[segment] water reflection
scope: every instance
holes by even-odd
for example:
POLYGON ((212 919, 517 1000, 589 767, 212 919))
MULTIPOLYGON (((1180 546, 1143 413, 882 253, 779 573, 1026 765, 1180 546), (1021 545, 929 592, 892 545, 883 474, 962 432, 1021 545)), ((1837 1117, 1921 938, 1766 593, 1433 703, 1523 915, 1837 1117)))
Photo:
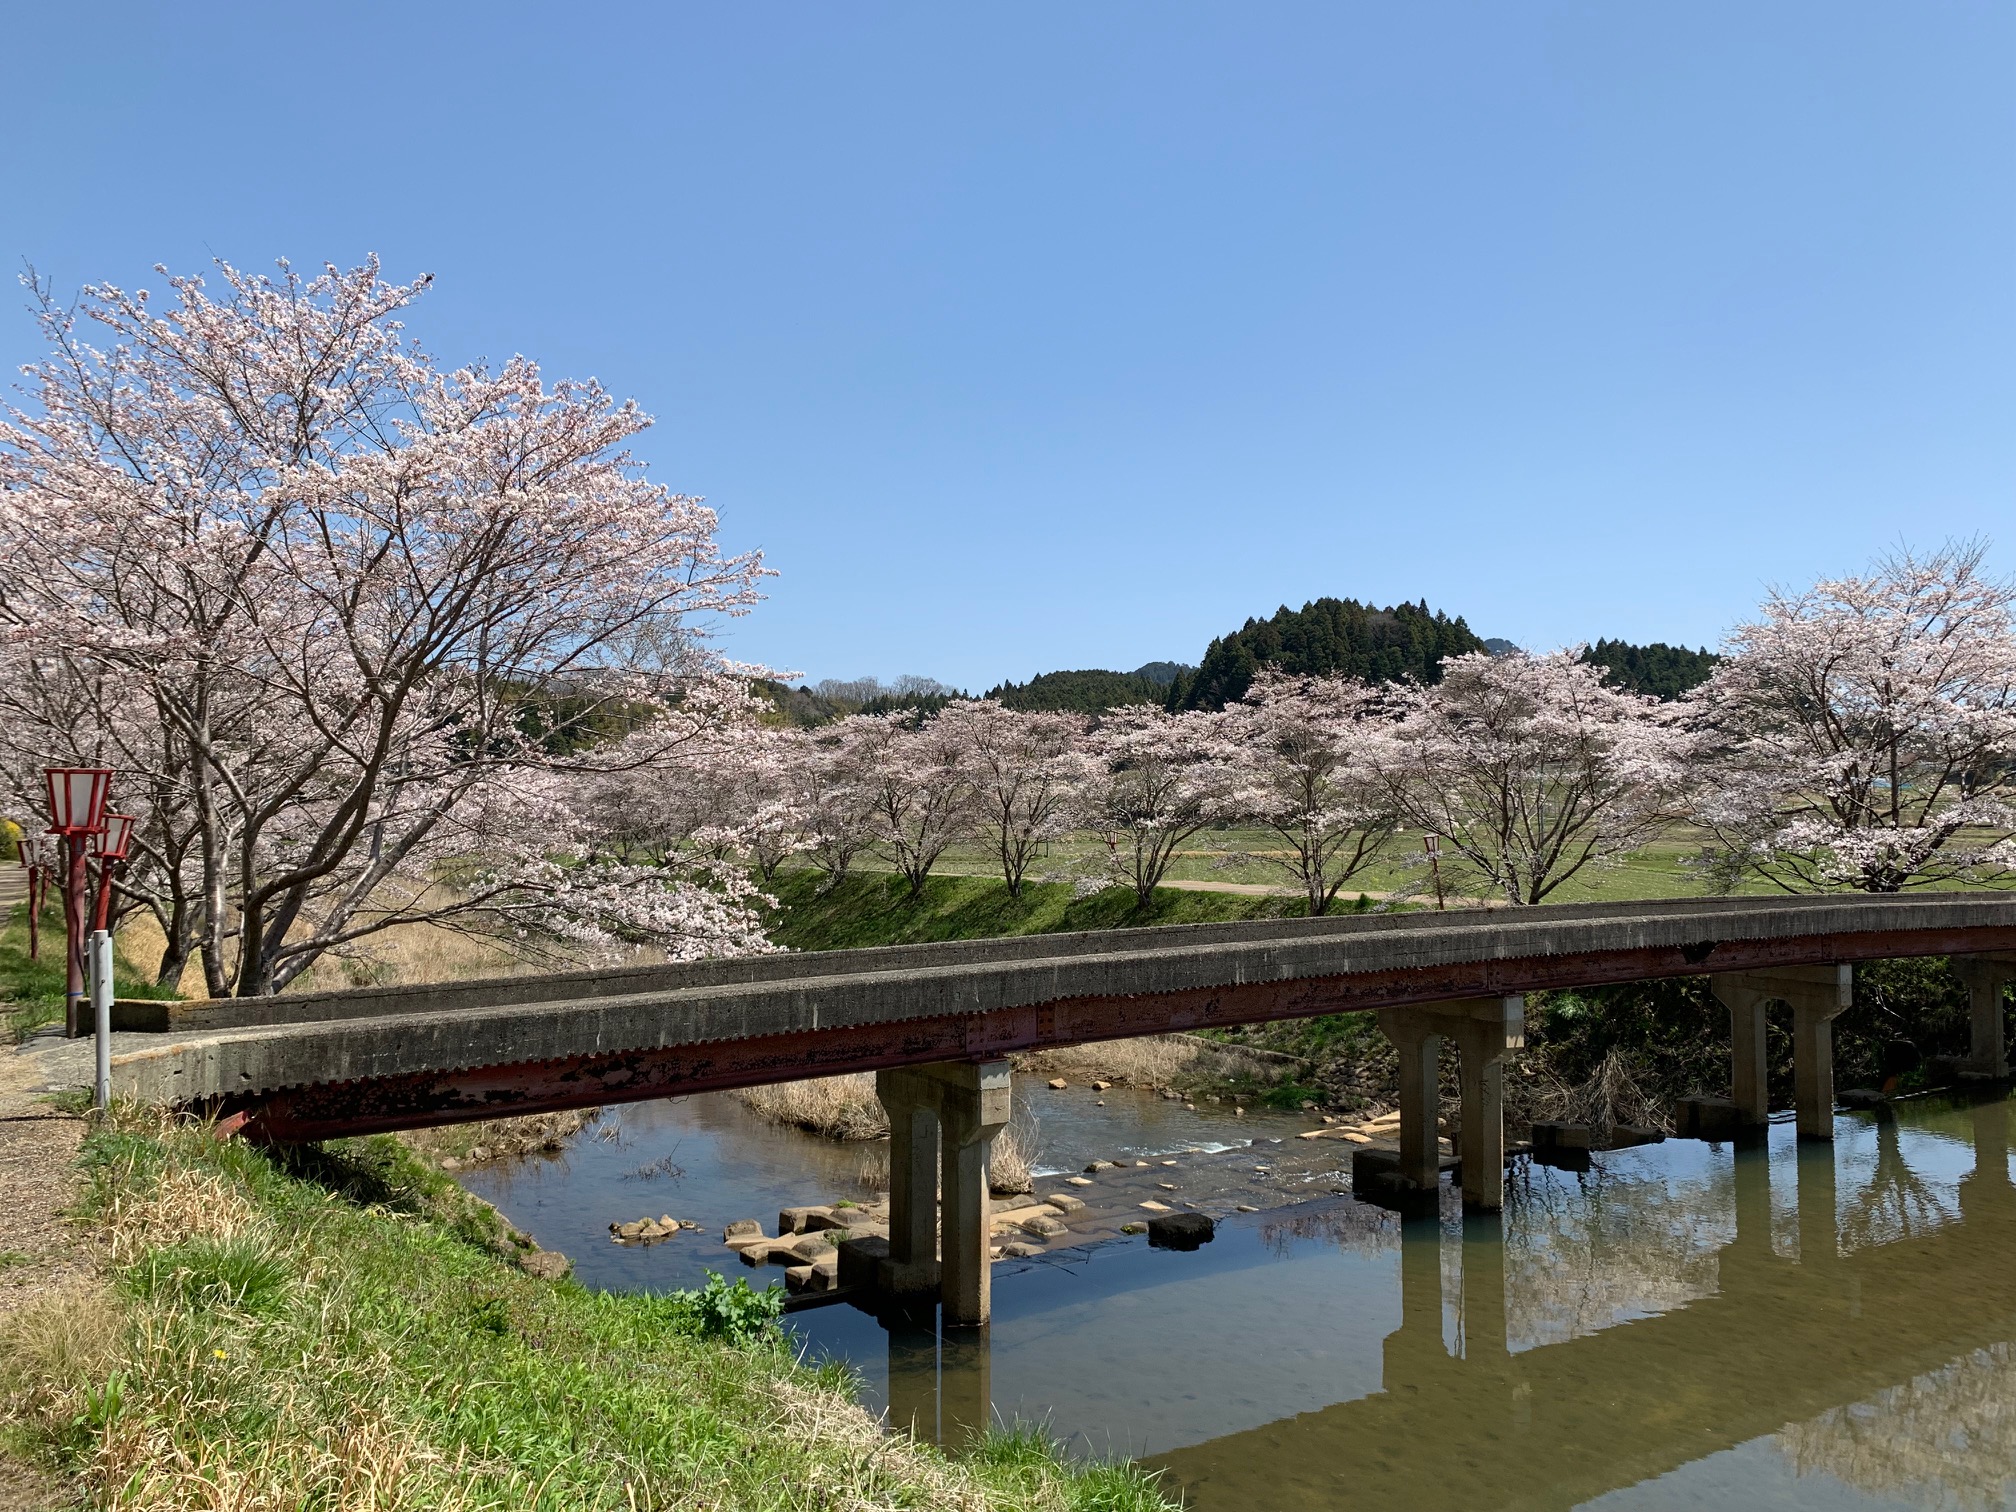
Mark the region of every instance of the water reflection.
POLYGON ((987 1416, 1035 1417, 1094 1451, 1148 1452, 1192 1508, 1665 1508, 1734 1505, 1842 1509, 2016 1506, 2016 1187, 2011 1187, 2007 1104, 1908 1108, 1895 1119, 1843 1118, 1836 1146, 1797 1141, 1785 1127, 1746 1149, 1677 1144, 1599 1157, 1587 1172, 1523 1171, 1504 1217, 1394 1217, 1346 1200, 1247 1219, 1198 1256, 1155 1256, 1131 1247, 1048 1266, 996 1294, 1004 1305, 992 1333, 940 1334, 925 1321, 890 1329, 879 1382, 894 1421, 949 1443, 967 1439, 987 1416))

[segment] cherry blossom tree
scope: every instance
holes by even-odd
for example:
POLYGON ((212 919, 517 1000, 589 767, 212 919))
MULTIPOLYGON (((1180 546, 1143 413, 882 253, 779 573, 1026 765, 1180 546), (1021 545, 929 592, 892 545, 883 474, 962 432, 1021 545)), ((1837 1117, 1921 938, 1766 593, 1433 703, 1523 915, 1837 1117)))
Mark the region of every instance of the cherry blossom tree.
POLYGON ((659 759, 667 733, 664 719, 595 753, 601 769, 584 777, 568 800, 596 851, 623 861, 690 852, 720 863, 738 859, 753 867, 763 882, 771 881, 784 860, 806 848, 801 811, 794 797, 790 769, 790 732, 761 722, 771 705, 746 689, 710 688, 706 708, 684 704, 667 718, 692 721, 675 763, 659 759))
POLYGON ((530 360, 444 371, 401 337, 399 315, 427 285, 385 283, 375 264, 259 278, 220 264, 216 295, 198 277, 169 277, 172 308, 159 313, 148 293, 95 286, 71 309, 34 284, 51 356, 28 372, 28 403, 0 417, 0 713, 6 773, 21 800, 46 754, 84 749, 113 760, 149 800, 131 887, 169 933, 169 960, 194 952, 212 995, 276 991, 326 953, 400 922, 571 909, 575 930, 663 942, 682 952, 747 945, 706 881, 655 874, 651 884, 609 889, 542 850, 546 811, 526 806, 529 775, 591 771, 608 722, 661 730, 621 761, 676 761, 689 724, 650 716, 686 704, 724 672, 695 639, 696 616, 745 611, 763 570, 757 557, 721 554, 710 509, 649 482, 624 448, 649 420, 591 382, 548 385, 530 360))
POLYGON ((1092 759, 1082 748, 1087 721, 1070 713, 1013 711, 994 701, 967 700, 950 703, 934 720, 940 734, 957 744, 973 786, 973 824, 997 855, 1010 897, 1020 897, 1027 868, 1045 843, 1069 832, 1074 795, 1092 771, 1092 759))
POLYGON ((1981 547, 1965 544, 1922 558, 1902 551, 1865 576, 1823 581, 1802 593, 1770 595, 1759 619, 1733 632, 1728 656, 1690 702, 1708 749, 1695 817, 1714 837, 1711 860, 1727 883, 1751 875, 1793 892, 1845 887, 1881 893, 1963 879, 1979 882, 2006 878, 2016 856, 2016 586, 1983 575, 1981 547))
POLYGON ((976 785, 966 746, 952 727, 909 713, 852 716, 846 723, 854 729, 859 759, 872 800, 874 842, 907 880, 912 898, 921 894, 929 875, 947 848, 973 832, 976 785))
POLYGON ((1512 905, 1538 904, 1584 868, 1637 848, 1654 836, 1673 814, 1685 781, 1686 739, 1655 700, 1604 686, 1604 668, 1581 664, 1577 649, 1542 655, 1477 653, 1445 659, 1443 680, 1434 686, 1406 685, 1391 692, 1394 725, 1382 767, 1394 812, 1405 824, 1442 837, 1460 865, 1512 905))
POLYGON ((1326 914, 1343 886, 1373 860, 1398 823, 1389 789, 1380 776, 1389 736, 1379 691, 1354 678, 1296 676, 1262 668, 1242 702, 1227 706, 1226 731, 1240 783, 1230 801, 1240 818, 1271 830, 1287 847, 1286 853, 1261 853, 1245 859, 1283 869, 1303 888, 1310 915, 1326 914))
POLYGON ((876 790, 870 780, 864 752, 864 731, 859 720, 843 719, 827 726, 781 732, 778 739, 785 786, 784 796, 796 816, 804 857, 826 876, 823 888, 832 887, 847 876, 856 858, 870 845, 874 833, 876 790))
POLYGON ((1173 715, 1151 704, 1117 708, 1102 716, 1087 744, 1095 763, 1079 792, 1078 821, 1096 832, 1105 844, 1110 876, 1135 890, 1138 905, 1146 908, 1181 846, 1205 827, 1233 816, 1237 774, 1222 715, 1197 711, 1173 715))

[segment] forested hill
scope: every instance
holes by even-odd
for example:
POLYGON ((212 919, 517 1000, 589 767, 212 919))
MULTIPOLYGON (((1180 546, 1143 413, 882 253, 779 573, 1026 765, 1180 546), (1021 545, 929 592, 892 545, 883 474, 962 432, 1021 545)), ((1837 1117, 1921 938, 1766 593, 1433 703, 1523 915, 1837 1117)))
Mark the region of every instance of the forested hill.
POLYGON ((1657 642, 1640 646, 1616 640, 1598 640, 1584 650, 1582 661, 1610 669, 1605 681, 1617 687, 1666 700, 1679 698, 1707 679, 1720 659, 1715 653, 1657 642))
POLYGON ((1260 666, 1271 665, 1289 673, 1341 674, 1381 683, 1411 678, 1429 683, 1439 680, 1443 658, 1483 650, 1485 646, 1461 618, 1430 610, 1425 602, 1379 609, 1353 600, 1324 597, 1293 611, 1284 605, 1268 620, 1249 619, 1242 628, 1211 642, 1196 673, 1172 684, 1167 702, 1171 709, 1217 709, 1243 696, 1260 666))
POLYGON ((1092 714, 1131 704, 1164 702, 1171 682, 1196 670, 1170 662, 1155 662, 1129 673, 1098 669, 1059 671, 1038 675, 1026 683, 1005 682, 987 691, 986 697, 999 700, 1005 707, 1027 711, 1063 711, 1092 714))

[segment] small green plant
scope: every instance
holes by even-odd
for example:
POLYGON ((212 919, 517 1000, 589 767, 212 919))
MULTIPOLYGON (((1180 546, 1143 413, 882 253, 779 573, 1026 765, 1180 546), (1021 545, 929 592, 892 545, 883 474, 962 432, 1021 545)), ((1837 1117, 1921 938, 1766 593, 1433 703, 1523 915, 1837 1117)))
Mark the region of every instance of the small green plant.
POLYGON ((773 1284, 759 1293, 751 1289, 746 1280, 739 1279, 731 1285, 718 1273, 710 1273, 703 1288, 674 1292, 670 1298, 685 1329, 698 1337, 742 1344, 767 1336, 775 1330, 784 1306, 784 1292, 773 1284))
POLYGON ((510 1309, 506 1300, 500 1296, 490 1296, 473 1301, 469 1308, 469 1320, 474 1331, 500 1336, 508 1335, 511 1331, 510 1309))
POLYGON ((858 1205, 853 1200, 845 1198, 841 1198, 833 1204, 834 1209, 852 1208, 858 1205))
POLYGON ((84 1408, 78 1419, 78 1425, 100 1434, 116 1422, 123 1408, 127 1379, 123 1372, 115 1371, 108 1378, 102 1388, 86 1388, 84 1395, 84 1408))
POLYGON ((139 1297, 159 1301, 178 1301, 193 1308, 225 1308, 252 1313, 273 1311, 284 1302, 290 1277, 286 1265, 254 1240, 244 1237, 228 1240, 196 1240, 150 1252, 129 1271, 128 1283, 139 1297))
POLYGON ((21 1251, 8 1250, 0 1252, 0 1271, 30 1264, 32 1260, 31 1256, 21 1251))

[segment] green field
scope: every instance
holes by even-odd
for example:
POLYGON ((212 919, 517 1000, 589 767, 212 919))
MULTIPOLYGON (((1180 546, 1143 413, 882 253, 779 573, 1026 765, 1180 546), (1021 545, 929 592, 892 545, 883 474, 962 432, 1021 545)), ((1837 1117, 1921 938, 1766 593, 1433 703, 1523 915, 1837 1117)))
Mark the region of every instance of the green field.
MULTIPOLYGON (((1711 891, 1702 872, 1687 863, 1700 852, 1701 840, 1687 831, 1678 831, 1612 862, 1588 866, 1547 898, 1549 902, 1571 903, 1702 896, 1711 891)), ((1266 831, 1228 827, 1202 831, 1177 853, 1165 880, 1219 885, 1264 886, 1295 890, 1295 878, 1275 864, 1240 857, 1259 857, 1282 848, 1281 838, 1266 831)), ((1432 882, 1416 836, 1397 837, 1345 887, 1342 898, 1406 892, 1432 902, 1432 882)), ((1104 848, 1094 835, 1074 834, 1051 843, 1030 870, 1031 877, 1097 875, 1104 848)), ((984 847, 969 843, 947 850, 936 871, 944 875, 999 876, 998 862, 984 847)), ((1474 893, 1479 885, 1446 856, 1443 863, 1445 887, 1452 896, 1474 893)), ((1763 881, 1750 881, 1738 891, 1764 894, 1773 890, 1763 881)), ((880 869, 885 863, 869 856, 856 864, 863 870, 880 869)))

